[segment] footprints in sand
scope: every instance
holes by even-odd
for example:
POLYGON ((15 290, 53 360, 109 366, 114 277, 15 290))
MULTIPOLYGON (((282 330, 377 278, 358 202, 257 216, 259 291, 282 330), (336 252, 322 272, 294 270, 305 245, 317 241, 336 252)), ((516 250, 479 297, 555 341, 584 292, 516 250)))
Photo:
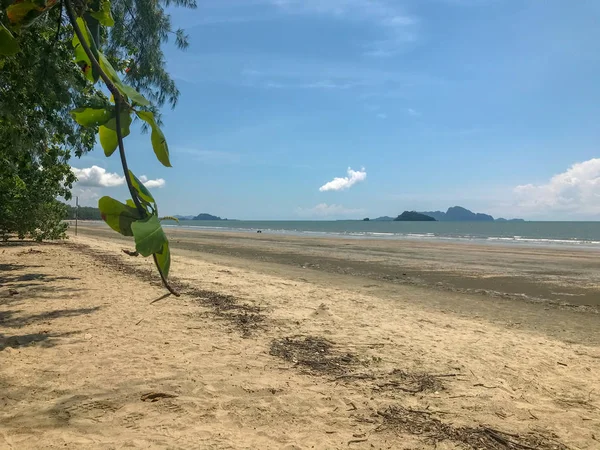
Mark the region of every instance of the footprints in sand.
POLYGON ((103 399, 93 400, 83 396, 74 396, 58 404, 52 411, 53 415, 58 418, 69 422, 80 419, 87 420, 92 420, 97 422, 101 421, 106 416, 117 411, 121 407, 112 401, 103 399))

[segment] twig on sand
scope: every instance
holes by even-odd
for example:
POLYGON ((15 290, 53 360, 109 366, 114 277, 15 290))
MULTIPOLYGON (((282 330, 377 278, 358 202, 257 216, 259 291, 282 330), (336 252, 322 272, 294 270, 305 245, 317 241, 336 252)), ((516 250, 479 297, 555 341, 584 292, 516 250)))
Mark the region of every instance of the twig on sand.
POLYGON ((363 379, 373 379, 374 377, 373 375, 367 374, 345 374, 334 378, 334 382, 335 381, 342 379, 350 378, 363 379))
POLYGON ((365 442, 369 440, 366 438, 362 439, 356 439, 348 441, 347 445, 350 446, 351 444, 365 442))

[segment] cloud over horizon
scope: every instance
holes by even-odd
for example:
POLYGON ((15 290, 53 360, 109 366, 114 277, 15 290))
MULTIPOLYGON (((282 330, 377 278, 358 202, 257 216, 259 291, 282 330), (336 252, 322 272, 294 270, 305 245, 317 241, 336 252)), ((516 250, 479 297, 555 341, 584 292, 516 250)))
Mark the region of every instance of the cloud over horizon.
POLYGON ((522 209, 534 213, 548 214, 560 212, 581 215, 600 214, 600 158, 594 158, 589 160, 574 164, 565 171, 553 176, 548 182, 541 184, 532 184, 520 185, 514 188, 517 206, 522 209))
POLYGON ((354 171, 349 167, 347 171, 347 177, 337 177, 320 187, 319 191, 323 192, 328 191, 337 191, 344 190, 348 189, 357 183, 366 180, 367 174, 364 168, 358 171, 354 171))
POLYGON ((125 183, 125 177, 121 176, 116 173, 109 173, 104 168, 94 165, 90 167, 81 169, 73 167, 71 169, 77 178, 77 182, 80 186, 97 187, 112 187, 119 186, 125 183))
POLYGON ((165 183, 166 183, 165 180, 161 178, 152 180, 153 179, 148 179, 148 177, 142 174, 139 178, 142 183, 143 183, 145 187, 150 188, 160 188, 164 187, 165 183))
MULTIPOLYGON (((126 181, 124 176, 120 176, 119 174, 107 172, 104 168, 94 165, 92 167, 80 169, 73 167, 70 168, 77 178, 76 182, 78 186, 83 186, 93 188, 115 187, 124 185, 126 181)), ((155 179, 149 179, 146 175, 141 175, 139 178, 146 187, 151 188, 160 188, 164 186, 166 182, 163 178, 155 179)))

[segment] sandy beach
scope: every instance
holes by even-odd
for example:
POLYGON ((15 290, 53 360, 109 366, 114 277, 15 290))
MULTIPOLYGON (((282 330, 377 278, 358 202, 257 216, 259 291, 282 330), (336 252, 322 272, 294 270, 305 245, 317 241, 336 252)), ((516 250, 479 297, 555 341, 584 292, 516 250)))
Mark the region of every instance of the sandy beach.
POLYGON ((50 448, 265 449, 600 449, 600 269, 600 253, 587 250, 467 245, 450 243, 335 239, 168 230, 173 256, 171 277, 182 296, 166 296, 149 259, 130 257, 120 251, 133 245, 105 226, 79 226, 79 235, 57 244, 11 243, 0 245, 0 449, 50 448))

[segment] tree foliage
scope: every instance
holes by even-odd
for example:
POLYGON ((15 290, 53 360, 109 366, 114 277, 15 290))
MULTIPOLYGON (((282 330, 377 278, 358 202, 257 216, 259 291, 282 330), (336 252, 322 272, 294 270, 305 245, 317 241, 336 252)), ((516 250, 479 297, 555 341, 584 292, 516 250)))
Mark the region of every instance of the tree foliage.
POLYGON ((69 110, 79 103, 92 103, 101 104, 108 101, 97 90, 87 84, 80 70, 72 62, 72 49, 66 42, 67 29, 63 28, 57 34, 58 8, 31 24, 26 37, 19 42, 19 52, 0 59, 2 66, 0 70, 0 232, 5 238, 10 232, 22 237, 30 235, 37 239, 51 239, 63 237, 66 227, 62 222, 65 207, 57 201, 57 197, 70 198, 70 189, 75 178, 71 171, 68 161, 72 153, 79 155, 92 149, 95 140, 94 129, 81 128, 69 115, 69 110))
POLYGON ((106 54, 110 61, 117 67, 125 72, 124 81, 142 93, 156 105, 161 106, 167 101, 174 107, 179 97, 179 91, 165 68, 164 57, 161 45, 173 38, 177 47, 181 49, 187 48, 189 44, 188 38, 183 29, 173 30, 169 15, 165 12, 165 8, 172 5, 188 8, 196 8, 196 0, 112 0, 112 14, 114 18, 115 24, 108 32, 106 50, 106 54))

